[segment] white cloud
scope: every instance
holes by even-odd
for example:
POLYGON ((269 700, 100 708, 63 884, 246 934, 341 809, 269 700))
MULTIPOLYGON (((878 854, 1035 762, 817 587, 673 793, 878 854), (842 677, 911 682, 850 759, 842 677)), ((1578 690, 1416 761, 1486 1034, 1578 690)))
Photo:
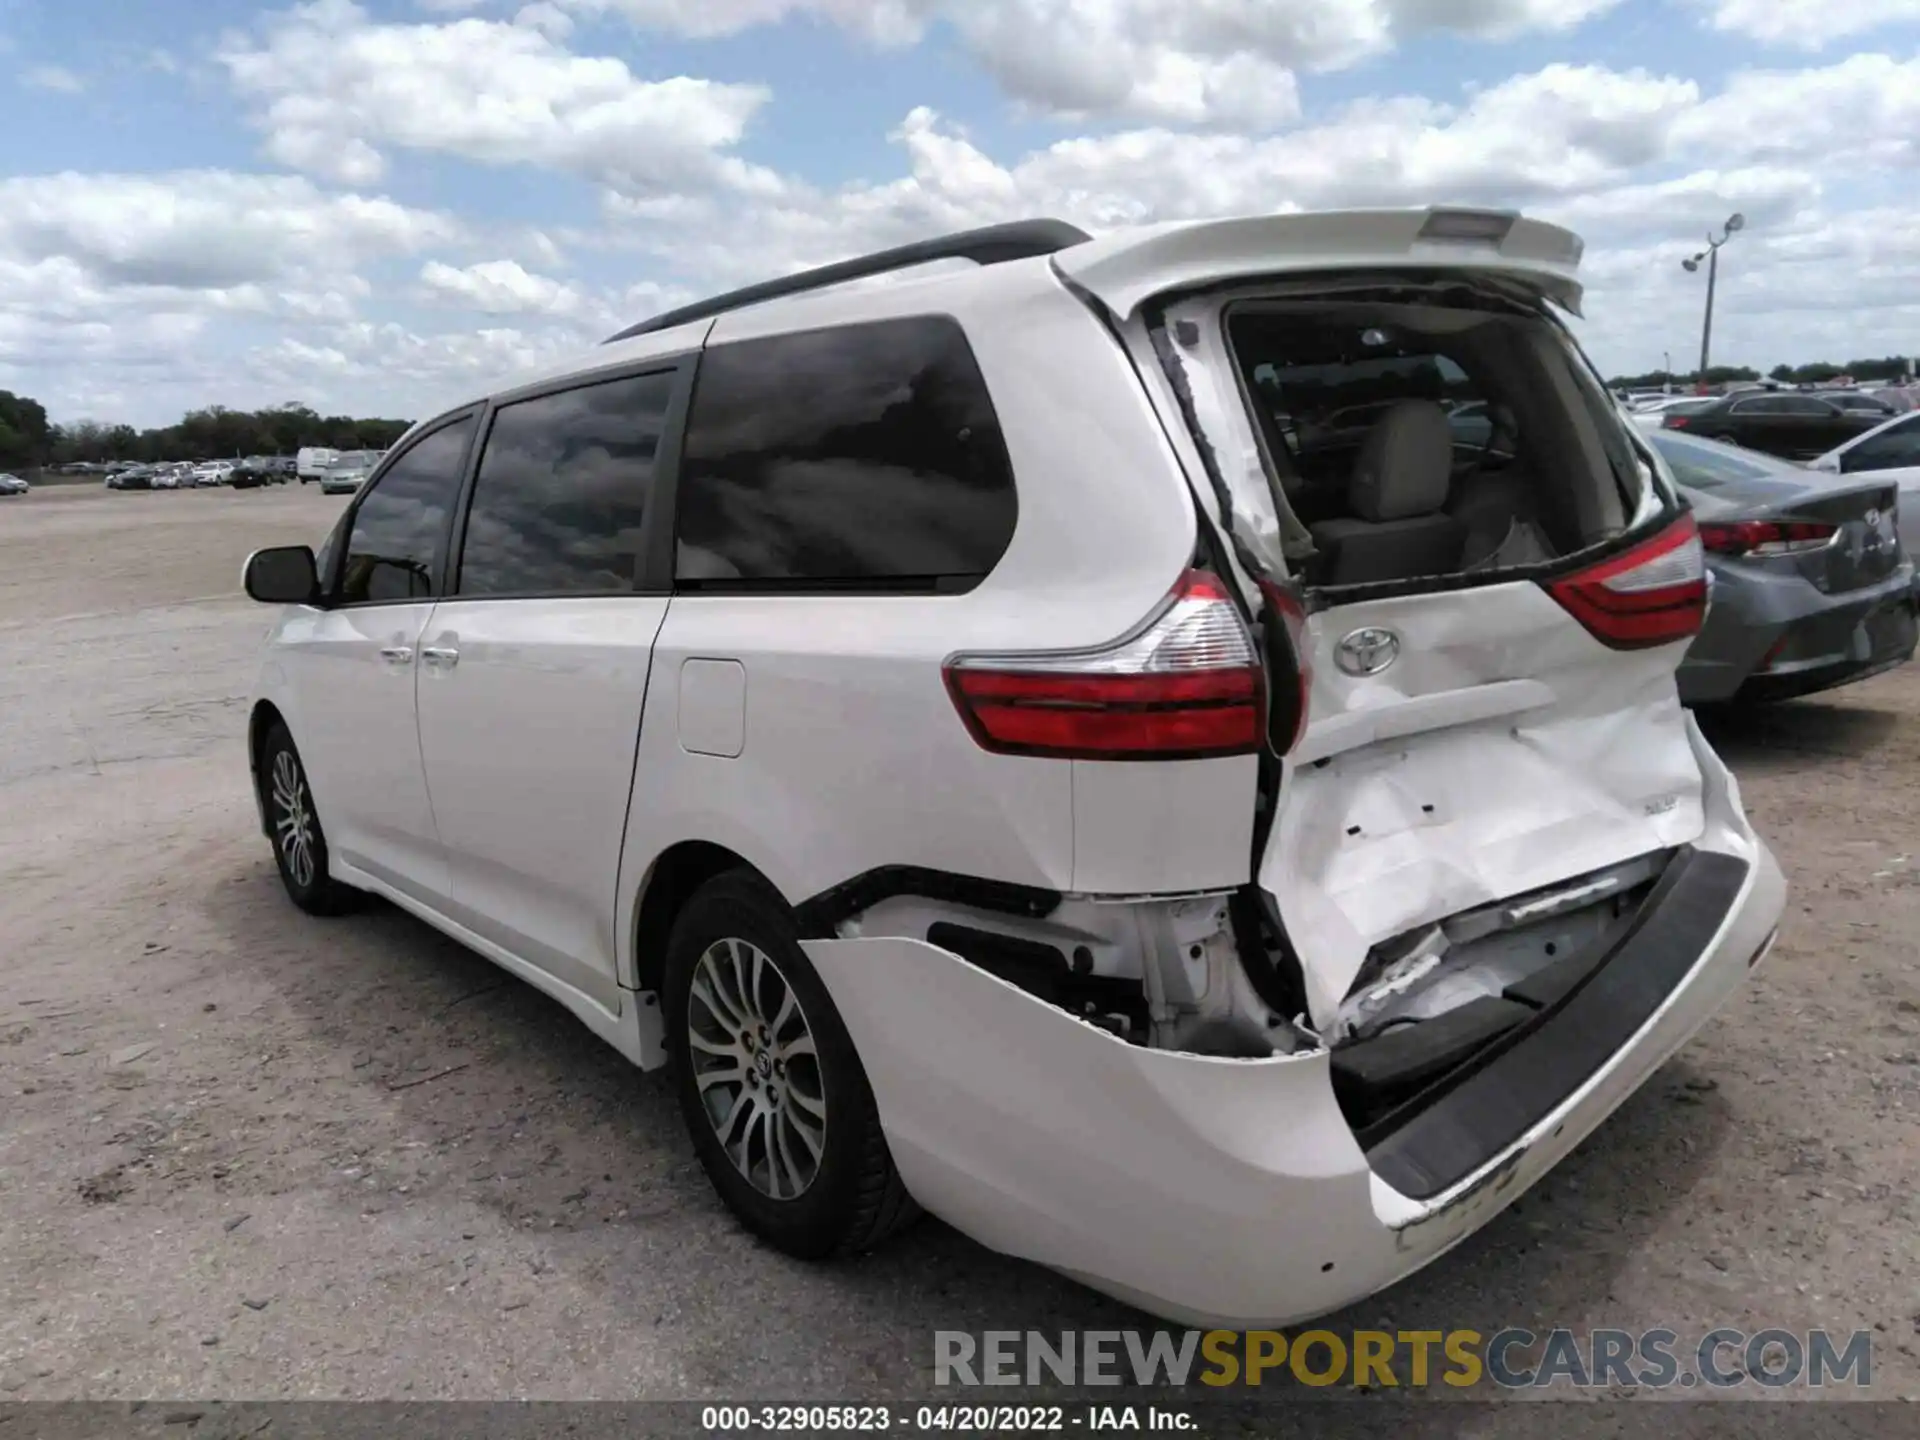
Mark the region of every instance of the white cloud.
POLYGON ((62 66, 49 64, 30 68, 20 77, 23 84, 31 88, 55 93, 74 94, 82 93, 86 87, 81 77, 72 70, 62 66))
POLYGON ((264 38, 230 36, 218 55, 240 93, 255 104, 272 159, 349 184, 369 184, 384 174, 388 149, 440 152, 488 164, 534 166, 573 173, 640 194, 754 179, 751 171, 723 153, 740 140, 750 119, 768 97, 764 88, 683 77, 643 82, 618 58, 574 56, 553 39, 551 6, 531 6, 527 25, 466 18, 439 25, 378 24, 350 0, 318 0, 266 21, 264 38))
POLYGON ((734 197, 656 205, 608 196, 609 210, 624 221, 646 220, 645 235, 680 268, 745 280, 950 230, 1022 216, 1056 214, 1093 230, 1158 220, 1289 209, 1445 201, 1536 204, 1617 184, 1663 154, 1671 128, 1699 99, 1693 83, 1632 72, 1555 65, 1483 90, 1456 108, 1413 97, 1357 103, 1322 124, 1268 136, 1148 129, 1063 141, 1003 166, 926 108, 913 111, 894 134, 908 161, 908 175, 891 182, 824 192, 795 185, 752 207, 734 197))
POLYGON ((1482 38, 1573 26, 1608 0, 966 0, 493 0, 476 16, 462 0, 420 0, 423 24, 373 18, 345 0, 318 0, 224 42, 219 58, 275 158, 341 184, 365 186, 407 151, 569 177, 605 198, 600 228, 529 214, 481 223, 284 174, 61 175, 0 180, 0 381, 70 416, 118 395, 129 418, 154 424, 192 405, 305 398, 324 408, 414 415, 580 352, 603 335, 696 295, 871 249, 1008 218, 1054 214, 1096 230, 1159 219, 1336 206, 1461 202, 1523 206, 1588 237, 1589 337, 1604 367, 1641 370, 1696 348, 1702 283, 1677 263, 1734 209, 1750 220, 1722 260, 1715 357, 1761 363, 1899 351, 1920 331, 1920 203, 1909 190, 1920 156, 1920 59, 1872 54, 1713 79, 1592 64, 1553 64, 1474 87, 1364 97, 1300 117, 1295 74, 1346 64, 1440 29, 1482 38), (1026 153, 998 150, 958 119, 915 107, 893 129, 894 173, 835 187, 756 164, 750 134, 769 97, 758 85, 649 77, 624 61, 577 52, 626 33, 580 23, 615 9, 651 28, 708 36, 787 17, 837 26, 875 46, 907 44, 937 25, 959 39, 1018 105, 1102 120, 1026 153))
POLYGON ((883 45, 916 42, 936 20, 951 25, 1004 90, 1019 102, 1064 117, 1112 115, 1159 123, 1229 125, 1264 131, 1294 119, 1299 109, 1294 71, 1338 68, 1441 31, 1495 40, 1533 31, 1563 31, 1615 6, 1617 0, 1226 0, 556 0, 581 11, 621 13, 639 26, 696 36, 728 35, 792 15, 813 16, 883 45))
POLYGON ((1816 52, 1872 30, 1920 21, 1920 0, 1882 0, 1873 4, 1835 5, 1826 0, 1704 0, 1703 7, 1713 28, 1754 41, 1816 52))
POLYGON ((302 177, 192 171, 149 175, 86 175, 73 173, 0 179, 0 253, 32 261, 64 256, 107 284, 213 290, 289 277, 314 268, 350 270, 355 264, 385 255, 402 254, 460 237, 462 225, 444 213, 411 208, 388 199, 324 192, 302 177))
POLYGON ((437 260, 426 263, 419 278, 432 296, 440 301, 488 315, 528 313, 561 316, 577 313, 582 308, 582 296, 574 286, 528 271, 512 259, 500 259, 458 268, 437 260))

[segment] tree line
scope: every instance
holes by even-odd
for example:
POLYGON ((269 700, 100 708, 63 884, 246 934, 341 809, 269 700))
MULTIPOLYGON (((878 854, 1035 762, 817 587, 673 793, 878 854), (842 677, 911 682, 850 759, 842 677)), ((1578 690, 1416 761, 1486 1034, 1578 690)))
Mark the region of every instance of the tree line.
POLYGON ((259 454, 289 455, 308 445, 345 450, 385 450, 412 424, 407 420, 322 415, 306 405, 292 402, 256 411, 238 411, 219 405, 191 411, 173 425, 145 429, 86 420, 65 424, 50 424, 43 406, 31 398, 0 390, 0 469, 50 466, 83 461, 155 461, 229 459, 259 454))
MULTIPOLYGON (((1767 371, 1767 378, 1784 383, 1803 384, 1826 384, 1845 376, 1857 381, 1902 379, 1909 374, 1911 362, 1907 357, 1892 356, 1873 359, 1857 359, 1846 363, 1816 362, 1795 366, 1780 364, 1767 371)), ((1736 381, 1756 381, 1762 378, 1760 372, 1750 367, 1711 366, 1702 377, 1696 370, 1679 373, 1657 370, 1638 375, 1614 377, 1607 382, 1611 387, 1621 389, 1656 389, 1670 384, 1677 388, 1693 385, 1703 379, 1710 385, 1736 381)))

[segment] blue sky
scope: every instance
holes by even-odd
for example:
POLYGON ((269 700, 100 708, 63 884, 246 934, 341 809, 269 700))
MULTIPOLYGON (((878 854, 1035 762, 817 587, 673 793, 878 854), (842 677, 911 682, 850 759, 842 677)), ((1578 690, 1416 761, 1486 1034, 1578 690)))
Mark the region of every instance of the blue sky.
POLYGON ((8 118, 0 162, 0 386, 36 395, 58 417, 164 422, 191 406, 301 399, 324 408, 407 416, 574 349, 649 311, 712 288, 1014 214, 1058 214, 1096 229, 1159 218, 1349 204, 1508 203, 1573 225, 1589 239, 1589 345, 1607 370, 1646 368, 1697 353, 1700 284, 1677 264, 1711 224, 1740 209, 1752 222, 1727 252, 1714 358, 1759 364, 1920 350, 1920 0, 1841 8, 1802 0, 808 0, 332 0, 282 7, 179 0, 0 0, 0 98, 8 118))

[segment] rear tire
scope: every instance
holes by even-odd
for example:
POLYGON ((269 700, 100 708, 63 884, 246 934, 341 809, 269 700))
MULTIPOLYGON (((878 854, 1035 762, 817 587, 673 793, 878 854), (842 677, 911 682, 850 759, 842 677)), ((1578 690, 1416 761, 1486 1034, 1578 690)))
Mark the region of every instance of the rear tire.
POLYGON ((869 1250, 919 1214, 893 1167, 864 1068, 824 985, 801 949, 791 912, 778 894, 750 871, 735 870, 708 881, 687 902, 674 922, 666 953, 663 1000, 675 1085, 693 1145, 717 1193, 747 1228, 790 1255, 813 1260, 869 1250))
POLYGON ((278 721, 269 728, 261 748, 257 783, 281 879, 289 896, 300 909, 315 915, 338 915, 356 907, 362 893, 333 879, 329 872, 329 854, 307 776, 289 731, 278 721))

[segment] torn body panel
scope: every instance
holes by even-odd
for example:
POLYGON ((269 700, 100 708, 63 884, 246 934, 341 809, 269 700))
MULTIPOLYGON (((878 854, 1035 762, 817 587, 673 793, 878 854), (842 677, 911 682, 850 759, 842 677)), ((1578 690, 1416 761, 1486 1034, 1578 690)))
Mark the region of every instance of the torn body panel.
POLYGON ((1414 928, 1697 839, 1702 829, 1701 774, 1673 682, 1674 646, 1626 653, 1601 647, 1536 585, 1513 582, 1449 593, 1361 602, 1314 615, 1309 629, 1315 661, 1309 724, 1289 771, 1257 881, 1273 898, 1302 961, 1313 1025, 1328 1030, 1372 946, 1414 928), (1361 630, 1382 630, 1398 640, 1398 661, 1372 677, 1342 671, 1335 653, 1343 638, 1361 630))
POLYGON ((898 897, 875 905, 838 927, 840 937, 924 939, 1032 996, 1129 1043, 1152 1048, 1205 1054, 1262 1057, 1304 1048, 1310 1043, 1260 997, 1241 961, 1227 892, 1168 897, 1066 897, 1045 917, 1019 917, 914 897, 898 897))
POLYGON ((1236 1328, 1288 1324, 1328 1312, 1393 1283, 1445 1252, 1509 1204, 1629 1096, 1737 987, 1777 926, 1785 890, 1777 866, 1742 817, 1733 781, 1688 722, 1707 817, 1696 847, 1732 858, 1745 878, 1693 963, 1624 1043, 1472 1173, 1432 1197, 1413 1198, 1379 1178, 1335 1099, 1327 1049, 1240 1060, 1131 1045, 926 941, 889 935, 804 942, 863 1059, 892 1153, 906 1187, 925 1208, 991 1248, 1036 1261, 1175 1322, 1236 1328))

